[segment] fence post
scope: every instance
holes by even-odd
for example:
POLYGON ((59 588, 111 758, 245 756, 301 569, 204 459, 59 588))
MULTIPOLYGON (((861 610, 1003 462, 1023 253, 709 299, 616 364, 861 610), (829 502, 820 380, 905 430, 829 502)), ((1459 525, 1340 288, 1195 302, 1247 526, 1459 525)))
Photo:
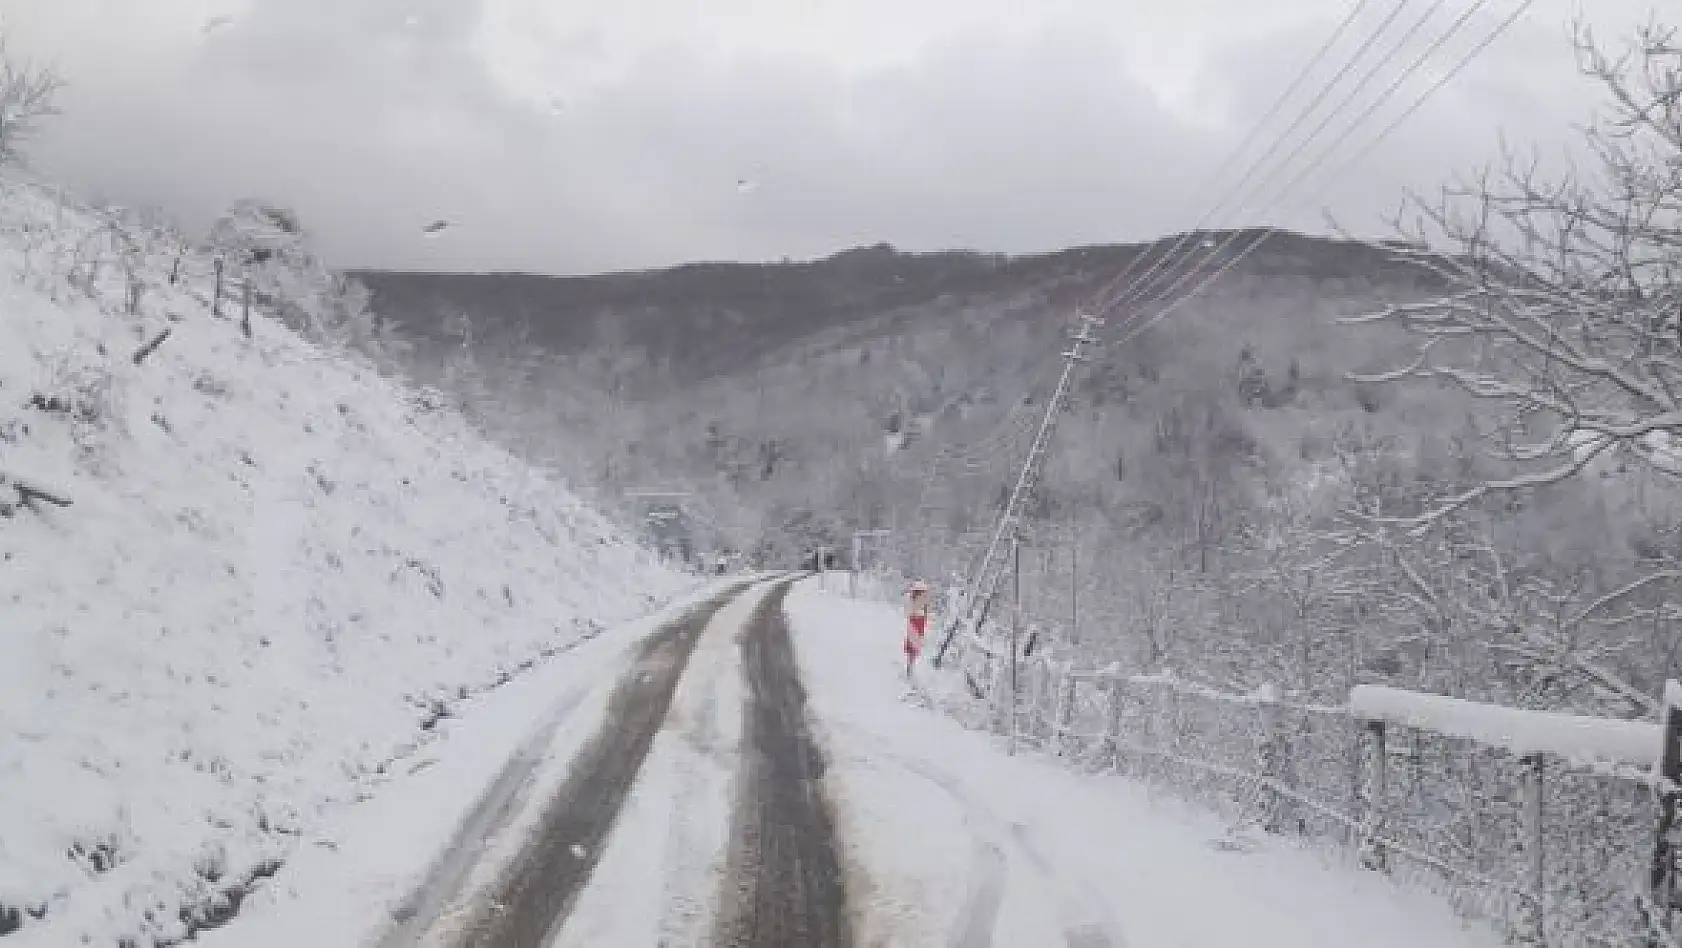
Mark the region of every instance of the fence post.
POLYGON ((1171 751, 1166 736, 1167 699, 1164 694, 1170 690, 1161 684, 1149 685, 1150 692, 1150 708, 1146 722, 1153 753, 1140 761, 1142 776, 1153 786, 1166 766, 1166 757, 1171 751))
POLYGON ((1051 706, 1051 697, 1054 690, 1053 682, 1055 673, 1051 658, 1046 656, 1039 662, 1039 670, 1035 678, 1032 715, 1030 721, 1036 738, 1043 748, 1053 743, 1055 715, 1051 706))
POLYGON ((1059 740, 1059 754, 1071 753, 1071 744, 1078 683, 1071 664, 1066 664, 1063 669, 1060 691, 1060 703, 1057 716, 1057 732, 1059 740))
POLYGON ((252 297, 252 283, 248 276, 244 281, 243 302, 243 310, 241 326, 242 332, 248 339, 252 337, 251 317, 252 297))
MULTIPOLYGON (((1283 756, 1285 751, 1277 689, 1269 682, 1258 689, 1258 708, 1262 733, 1260 749, 1262 776, 1276 783, 1283 782, 1284 775, 1283 756)), ((1264 831, 1273 834, 1281 833, 1285 824, 1284 815, 1287 801, 1281 794, 1269 789, 1268 794, 1272 799, 1272 805, 1268 808, 1263 825, 1264 831)))
POLYGON ((1528 886, 1531 902, 1525 939, 1528 944, 1546 946, 1545 915, 1545 872, 1543 838, 1544 759, 1540 753, 1521 758, 1521 764, 1525 767, 1523 821, 1528 860, 1528 886))
POLYGON ((1008 712, 1012 701, 1011 690, 1011 666, 1008 656, 989 655, 987 668, 992 692, 991 697, 995 732, 1001 735, 1006 734, 1009 721, 1008 712))
POLYGON ((1367 787, 1365 813, 1359 843, 1359 859, 1363 868, 1379 871, 1388 871, 1387 854, 1382 842, 1377 837, 1383 832, 1385 811, 1387 750, 1385 723, 1381 720, 1369 720, 1361 725, 1369 737, 1368 746, 1372 764, 1371 776, 1367 787))
POLYGON ((214 272, 215 276, 212 306, 212 316, 220 318, 222 314, 220 306, 223 294, 224 272, 224 262, 221 257, 217 257, 214 262, 214 272))
POLYGON ((1647 890, 1643 904, 1638 906, 1638 913, 1644 924, 1643 937, 1649 948, 1659 948, 1663 943, 1663 936, 1673 936, 1675 932, 1674 914, 1677 903, 1678 865, 1678 804, 1682 791, 1682 685, 1672 679, 1664 685, 1663 742, 1658 762, 1656 788, 1659 812, 1647 890))
POLYGON ((1120 771, 1122 762, 1120 747, 1120 739, 1123 708, 1123 679, 1118 675, 1107 681, 1108 715, 1106 731, 1106 739, 1112 770, 1120 771))

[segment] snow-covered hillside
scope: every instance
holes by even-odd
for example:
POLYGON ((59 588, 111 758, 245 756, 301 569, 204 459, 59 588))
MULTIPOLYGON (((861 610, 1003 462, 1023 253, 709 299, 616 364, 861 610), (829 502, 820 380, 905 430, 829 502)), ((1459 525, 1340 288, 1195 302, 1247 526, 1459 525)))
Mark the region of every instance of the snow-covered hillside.
POLYGON ((211 260, 190 254, 177 263, 169 242, 115 228, 103 214, 63 205, 44 188, 9 179, 0 208, 0 476, 0 609, 0 944, 169 944, 228 915, 251 877, 270 874, 322 818, 378 791, 391 762, 412 754, 454 702, 503 682, 588 632, 647 611, 684 585, 563 488, 476 436, 458 417, 343 353, 324 351, 263 317, 246 339, 232 303, 223 319, 210 314, 211 260), (19 478, 73 502, 17 505, 19 478), (138 363, 134 354, 167 328, 171 334, 138 363))

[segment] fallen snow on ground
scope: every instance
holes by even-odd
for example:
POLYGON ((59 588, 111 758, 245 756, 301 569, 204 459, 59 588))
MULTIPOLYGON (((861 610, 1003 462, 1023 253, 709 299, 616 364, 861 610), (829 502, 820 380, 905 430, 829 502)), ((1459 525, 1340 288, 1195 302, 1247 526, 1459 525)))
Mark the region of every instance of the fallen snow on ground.
MULTIPOLYGON (((130 316, 107 288, 77 291, 43 263, 39 234, 98 230, 97 219, 11 182, 0 215, 0 474, 25 477, 73 500, 73 507, 20 508, 0 522, 0 907, 0 945, 171 941, 228 913, 250 875, 265 874, 309 845, 320 827, 415 763, 435 721, 461 699, 506 681, 587 632, 640 615, 677 592, 685 580, 655 564, 567 491, 475 435, 464 422, 356 361, 310 346, 279 325, 258 317, 253 340, 207 311, 209 261, 189 255, 180 285, 167 284, 168 261, 139 260, 143 304, 130 316), (172 334, 138 366, 130 357, 165 327, 172 334)), ((0 483, 0 508, 15 498, 0 483)))
MULTIPOLYGON (((828 779, 848 864, 849 900, 859 918, 858 943, 887 946, 1082 945, 1139 948, 1246 945, 1256 948, 1496 948, 1502 941, 1484 928, 1469 928, 1433 898, 1282 840, 1263 840, 1254 851, 1235 853, 1212 845, 1227 829, 1216 817, 1195 809, 1147 799, 1144 788, 1119 777, 1082 775, 1047 758, 1006 756, 1002 742, 928 709, 922 688, 907 687, 899 646, 903 619, 895 609, 824 593, 806 581, 787 600, 797 651, 810 695, 810 715, 832 758, 828 779)), ((962 690, 942 679, 935 691, 952 699, 962 690)))

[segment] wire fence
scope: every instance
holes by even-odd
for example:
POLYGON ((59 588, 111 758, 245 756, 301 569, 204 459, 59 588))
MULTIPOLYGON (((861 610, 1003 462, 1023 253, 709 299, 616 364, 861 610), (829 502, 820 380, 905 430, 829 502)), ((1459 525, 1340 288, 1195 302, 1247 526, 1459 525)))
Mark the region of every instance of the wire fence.
POLYGON ((1012 747, 1060 757, 1081 768, 1126 775, 1221 814, 1239 837, 1249 831, 1304 837, 1342 853, 1351 863, 1437 893, 1465 918, 1488 921, 1519 943, 1560 947, 1670 945, 1671 895, 1652 902, 1655 828, 1669 825, 1664 803, 1676 787, 1643 767, 1576 763, 1546 754, 1521 754, 1451 734, 1364 718, 1349 706, 1304 703, 1268 685, 1250 694, 1227 693, 1167 674, 1128 674, 1114 668, 1083 671, 1038 654, 1011 665, 1011 648, 965 635, 955 665, 985 711, 968 722, 1006 736, 1012 747))

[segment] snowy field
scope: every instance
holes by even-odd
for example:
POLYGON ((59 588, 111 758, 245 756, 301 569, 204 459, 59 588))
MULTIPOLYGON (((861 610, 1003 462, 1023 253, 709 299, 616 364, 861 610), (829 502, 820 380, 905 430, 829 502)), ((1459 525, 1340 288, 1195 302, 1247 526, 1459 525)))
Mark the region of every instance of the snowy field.
POLYGON ((1284 840, 1264 839, 1249 852, 1217 847, 1228 828, 1209 814, 1157 797, 1121 777, 1082 775, 1051 759, 1006 755, 1002 741, 970 730, 926 706, 926 693, 946 697, 955 692, 920 665, 918 689, 907 687, 899 644, 903 619, 895 609, 822 592, 807 580, 788 599, 793 634, 810 698, 809 714, 831 755, 829 781, 848 864, 849 900, 857 916, 859 944, 903 946, 1077 945, 1140 948, 1206 948, 1241 945, 1257 948, 1494 948, 1503 942, 1490 931, 1466 926, 1438 901, 1284 840))
POLYGON ((180 285, 168 285, 169 259, 142 259, 140 312, 123 313, 121 284, 89 293, 71 287, 43 256, 41 233, 95 233, 99 222, 29 186, 7 181, 0 233, 0 473, 62 493, 74 506, 10 507, 16 491, 0 483, 0 559, 0 930, 5 946, 171 942, 220 921, 237 906, 246 882, 335 842, 322 829, 424 762, 460 703, 532 669, 578 639, 650 612, 690 582, 660 567, 562 487, 476 436, 462 421, 360 363, 309 345, 276 323, 257 318, 253 340, 208 311, 210 261, 188 256, 180 285), (172 334, 138 365, 132 356, 166 327, 172 334))

